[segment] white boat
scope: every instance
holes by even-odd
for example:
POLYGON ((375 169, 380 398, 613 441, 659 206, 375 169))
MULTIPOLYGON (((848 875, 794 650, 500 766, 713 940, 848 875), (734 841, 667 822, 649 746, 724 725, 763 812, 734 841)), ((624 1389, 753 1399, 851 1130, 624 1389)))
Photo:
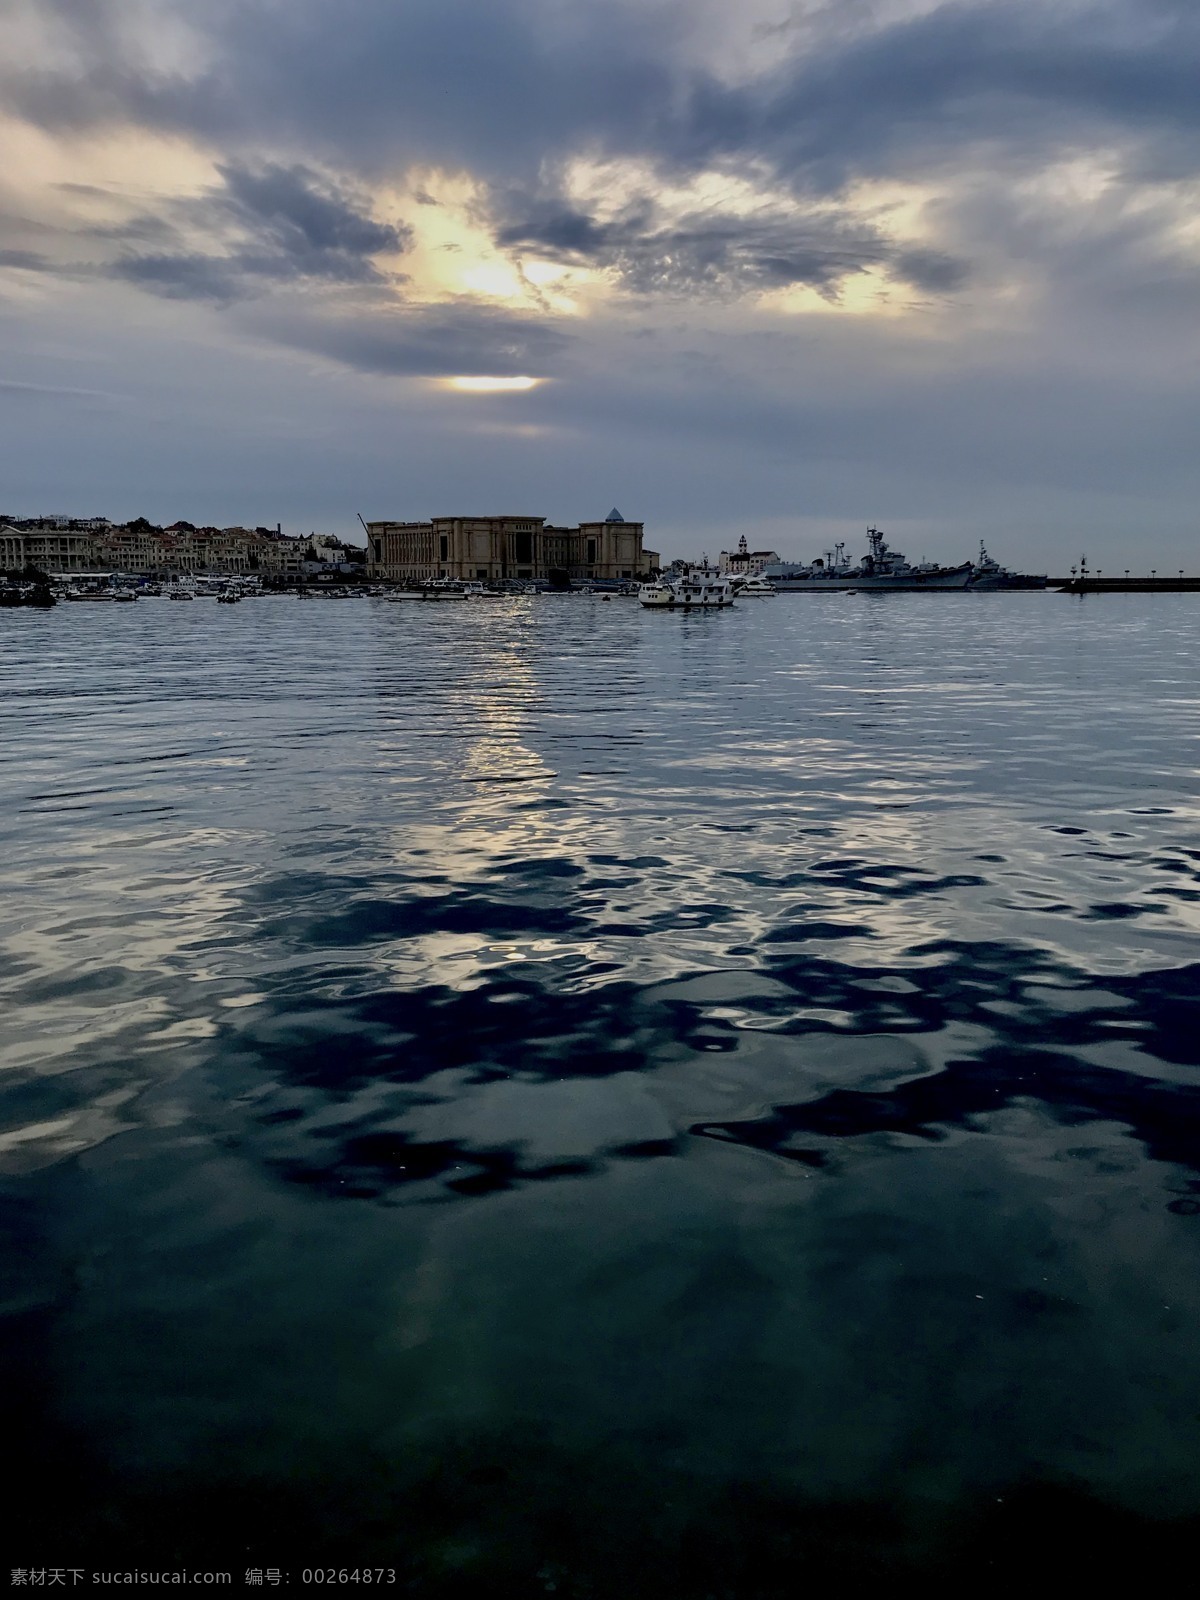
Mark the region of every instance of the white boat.
POLYGON ((130 590, 103 587, 77 588, 68 587, 64 592, 64 598, 69 601, 80 602, 93 602, 115 603, 136 601, 137 597, 136 593, 130 590))
POLYGON ((739 583, 734 579, 734 592, 736 598, 754 598, 774 596, 777 592, 773 584, 760 576, 752 576, 739 583))
POLYGON ((690 610, 697 609, 722 609, 734 605, 734 593, 729 578, 697 569, 682 575, 665 576, 653 583, 640 586, 638 596, 641 606, 652 609, 690 610))
POLYGON ((185 585, 176 583, 166 586, 163 591, 164 597, 173 600, 181 600, 190 601, 195 598, 194 591, 185 585))

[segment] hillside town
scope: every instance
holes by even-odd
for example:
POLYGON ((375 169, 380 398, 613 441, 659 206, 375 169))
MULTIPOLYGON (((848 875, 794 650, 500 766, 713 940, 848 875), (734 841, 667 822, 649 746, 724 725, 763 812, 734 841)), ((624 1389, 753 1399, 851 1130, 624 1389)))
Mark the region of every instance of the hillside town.
POLYGON ((352 577, 364 570, 365 550, 326 534, 284 535, 280 527, 197 526, 182 519, 162 528, 141 517, 127 523, 114 523, 103 517, 79 519, 62 516, 0 516, 0 572, 21 573, 32 569, 54 576, 115 571, 135 575, 167 578, 203 574, 258 577, 262 580, 294 580, 330 574, 352 577))

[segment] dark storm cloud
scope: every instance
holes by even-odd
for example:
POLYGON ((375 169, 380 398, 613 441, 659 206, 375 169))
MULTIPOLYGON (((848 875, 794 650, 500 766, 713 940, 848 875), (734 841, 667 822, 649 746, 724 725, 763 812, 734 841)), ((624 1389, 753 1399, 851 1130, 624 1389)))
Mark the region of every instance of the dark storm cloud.
POLYGON ((959 163, 972 146, 1041 153, 1105 138, 1147 146, 1169 142, 1172 161, 1200 168, 1200 100, 1194 89, 1200 53, 1200 14, 1180 0, 1097 0, 1033 6, 1013 0, 943 5, 922 16, 869 26, 860 7, 852 30, 811 16, 803 32, 778 34, 778 59, 744 83, 693 66, 682 44, 694 20, 685 4, 639 8, 609 0, 564 9, 545 0, 311 0, 180 9, 202 39, 207 62, 193 75, 150 65, 122 7, 55 1, 57 13, 79 42, 74 61, 0 70, 9 101, 24 115, 50 128, 128 121, 203 135, 231 150, 284 141, 367 171, 422 161, 464 164, 485 175, 532 174, 547 154, 574 148, 633 155, 686 168, 717 162, 765 162, 798 188, 831 192, 852 177, 959 163))
MULTIPOLYGON (((624 0, 404 0, 244 0, 238 5, 178 6, 179 19, 199 38, 194 71, 154 64, 143 11, 111 0, 45 0, 71 47, 33 64, 0 63, 0 86, 16 111, 52 130, 130 123, 198 138, 224 152, 222 192, 194 205, 192 223, 209 217, 222 249, 170 237, 154 216, 127 224, 117 275, 161 294, 229 302, 295 280, 349 284, 378 281, 377 253, 403 248, 405 228, 373 219, 360 193, 316 178, 309 165, 256 162, 257 152, 289 150, 366 183, 424 163, 467 170, 492 190, 494 225, 504 248, 596 265, 632 292, 731 296, 800 283, 832 298, 842 282, 872 266, 931 295, 959 289, 986 253, 964 209, 926 249, 903 249, 845 207, 846 187, 869 177, 952 184, 990 172, 997 185, 1039 170, 1056 157, 1103 148, 1117 173, 1184 177, 1200 171, 1200 8, 1179 0, 960 0, 915 17, 885 20, 871 3, 804 14, 770 32, 773 58, 739 78, 699 66, 705 50, 690 48, 705 19, 684 3, 635 6, 624 0), (665 178, 715 168, 800 201, 799 215, 708 213, 662 218, 649 200, 603 222, 578 206, 554 177, 576 156, 633 158, 665 178)), ((1033 229, 1024 232, 1027 255, 1058 271, 1033 229)), ((1020 242, 982 230, 995 260, 1020 242)))
POLYGON ((385 311, 365 311, 323 316, 271 307, 242 313, 239 324, 245 331, 289 347, 316 354, 361 372, 392 376, 517 375, 547 376, 559 368, 571 341, 562 331, 540 319, 465 301, 448 305, 404 307, 385 311))
POLYGON ((648 195, 626 207, 615 219, 601 222, 560 200, 509 195, 503 205, 509 217, 496 225, 495 241, 507 250, 610 271, 625 287, 639 293, 726 294, 803 285, 831 297, 848 277, 879 265, 923 289, 944 291, 960 287, 967 277, 967 264, 933 251, 898 251, 877 230, 860 222, 850 225, 834 209, 800 218, 783 212, 760 212, 747 216, 708 211, 665 220, 648 195))
POLYGON ((229 162, 219 167, 224 187, 204 196, 172 203, 170 215, 141 215, 118 227, 95 230, 98 235, 126 240, 177 240, 197 231, 231 238, 231 247, 221 253, 178 249, 126 255, 109 268, 112 275, 171 298, 211 300, 219 304, 246 297, 272 284, 308 280, 337 284, 365 284, 385 281, 372 258, 380 253, 402 251, 412 238, 407 225, 376 222, 367 212, 365 199, 348 186, 333 183, 303 166, 268 165, 257 170, 229 162))
POLYGON ((857 176, 914 175, 960 167, 972 158, 1042 161, 1057 151, 1076 151, 1100 140, 1142 147, 1168 141, 1176 163, 1200 170, 1200 99, 1194 91, 1200 58, 1200 14, 1174 0, 1110 0, 1100 3, 1026 5, 1005 1, 993 4, 948 4, 915 18, 806 48, 748 84, 724 85, 711 78, 693 79, 682 110, 661 123, 662 150, 672 161, 694 167, 752 155, 801 189, 832 192, 857 176))
POLYGON ((245 263, 230 261, 215 256, 174 254, 130 256, 115 263, 109 270, 112 276, 171 299, 210 301, 219 304, 227 304, 251 292, 245 263))
POLYGON ((269 166, 256 172, 232 163, 219 168, 228 192, 223 201, 251 227, 273 239, 282 253, 301 264, 332 259, 361 259, 388 250, 400 250, 411 236, 409 230, 373 221, 350 194, 322 185, 316 175, 301 166, 269 166))
POLYGON ((0 66, 0 83, 18 114, 49 129, 80 129, 104 123, 131 123, 201 136, 233 151, 283 142, 314 151, 334 163, 357 162, 365 172, 417 160, 530 171, 540 159, 548 139, 606 138, 615 125, 640 126, 644 140, 673 81, 668 37, 678 26, 603 0, 565 15, 541 0, 293 0, 284 8, 269 0, 247 0, 236 6, 178 8, 201 42, 197 71, 166 70, 149 59, 135 27, 115 4, 57 4, 60 23, 79 37, 75 61, 0 66))
POLYGON ((52 265, 45 256, 37 252, 14 248, 0 249, 0 268, 6 268, 40 272, 53 270, 52 265))
POLYGON ((964 286, 969 276, 969 265, 959 258, 939 251, 924 249, 895 250, 892 254, 892 265, 896 275, 917 288, 934 293, 951 292, 964 286))

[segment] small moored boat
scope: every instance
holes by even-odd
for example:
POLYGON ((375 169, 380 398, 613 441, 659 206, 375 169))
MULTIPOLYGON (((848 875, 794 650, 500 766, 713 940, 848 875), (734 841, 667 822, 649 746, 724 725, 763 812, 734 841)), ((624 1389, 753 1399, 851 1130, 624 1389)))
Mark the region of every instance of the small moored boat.
POLYGON ((404 589, 395 591, 388 597, 392 601, 460 601, 469 598, 463 584, 450 580, 439 580, 427 583, 413 589, 404 589))
POLYGON ((729 578, 700 570, 694 570, 686 574, 661 578, 654 583, 642 585, 638 595, 641 606, 651 609, 689 610, 698 609, 722 609, 734 605, 734 592, 729 578))

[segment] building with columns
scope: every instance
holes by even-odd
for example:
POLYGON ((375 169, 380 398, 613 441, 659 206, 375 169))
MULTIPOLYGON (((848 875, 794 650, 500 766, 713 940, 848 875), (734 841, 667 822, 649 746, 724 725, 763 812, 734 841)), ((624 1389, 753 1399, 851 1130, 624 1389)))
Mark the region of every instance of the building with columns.
POLYGON ((28 529, 6 524, 0 527, 0 571, 21 571, 29 567, 56 573, 86 571, 93 567, 94 536, 89 532, 74 530, 55 524, 28 529))
POLYGON ((524 516, 438 517, 426 522, 373 521, 367 524, 369 577, 400 582, 427 581, 442 578, 487 582, 546 579, 553 573, 564 573, 572 579, 632 580, 644 577, 659 563, 657 553, 643 549, 643 523, 626 521, 615 508, 606 519, 567 528, 546 523, 545 518, 524 516))

